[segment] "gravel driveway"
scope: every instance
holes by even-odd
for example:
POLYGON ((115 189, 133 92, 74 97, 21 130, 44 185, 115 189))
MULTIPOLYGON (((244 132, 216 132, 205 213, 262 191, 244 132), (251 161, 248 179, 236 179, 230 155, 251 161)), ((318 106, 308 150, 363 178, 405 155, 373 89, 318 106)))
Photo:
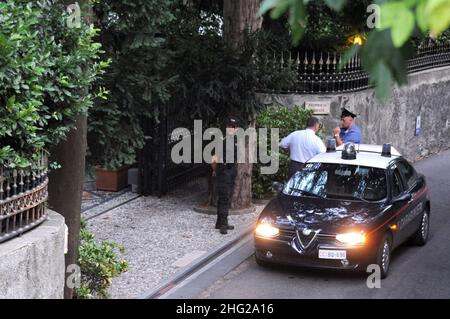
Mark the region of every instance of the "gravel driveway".
MULTIPOLYGON (((206 198, 206 183, 203 179, 190 184, 182 190, 177 190, 162 198, 152 197, 140 197, 126 204, 88 221, 88 227, 94 234, 97 240, 104 240, 113 241, 125 247, 125 258, 129 263, 129 270, 113 280, 110 290, 111 298, 136 298, 151 290, 170 276, 188 266, 185 261, 192 255, 200 256, 212 250, 233 237, 254 222, 262 206, 258 206, 255 213, 240 215, 230 215, 229 222, 237 228, 226 235, 222 235, 214 228, 216 216, 194 212, 193 207, 206 198)), ((129 192, 113 200, 120 201, 122 197, 126 199, 132 197, 129 192)), ((83 214, 89 216, 90 212, 88 211, 83 214)), ((96 211, 102 208, 97 206, 96 211)))

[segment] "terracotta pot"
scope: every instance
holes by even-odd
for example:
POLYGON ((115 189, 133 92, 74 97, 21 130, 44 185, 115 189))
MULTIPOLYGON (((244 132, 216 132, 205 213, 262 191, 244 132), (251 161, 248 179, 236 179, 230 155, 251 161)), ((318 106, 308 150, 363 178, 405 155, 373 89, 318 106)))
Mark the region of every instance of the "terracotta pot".
POLYGON ((129 166, 122 167, 116 170, 108 170, 98 166, 96 168, 96 186, 97 190, 100 190, 116 192, 119 191, 128 186, 127 180, 128 178, 127 174, 129 166))

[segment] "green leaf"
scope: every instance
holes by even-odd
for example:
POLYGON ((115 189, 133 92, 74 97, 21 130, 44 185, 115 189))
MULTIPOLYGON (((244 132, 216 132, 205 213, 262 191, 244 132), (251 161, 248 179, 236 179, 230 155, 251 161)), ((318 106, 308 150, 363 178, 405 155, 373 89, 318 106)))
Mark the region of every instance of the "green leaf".
POLYGON ((295 47, 298 45, 305 31, 307 24, 307 16, 306 7, 302 1, 294 1, 290 8, 289 20, 289 24, 291 28, 292 36, 292 41, 295 47))
POLYGON ((398 48, 404 45, 411 35, 414 29, 414 14, 408 9, 398 13, 398 18, 391 28, 391 32, 392 38, 394 45, 398 48))
POLYGON ((391 29, 392 42, 393 41, 395 47, 400 47, 404 45, 411 35, 414 29, 415 22, 414 15, 410 8, 409 8, 405 2, 390 2, 382 5, 380 15, 380 26, 381 30, 389 28, 391 29))
POLYGON ((416 8, 416 18, 417 24, 422 32, 425 33, 429 28, 429 23, 428 18, 426 14, 426 7, 427 1, 425 0, 421 0, 417 7, 416 8))
POLYGON ((428 0, 426 4, 425 11, 428 18, 429 27, 431 32, 434 37, 438 35, 449 27, 450 23, 450 0, 428 0))
POLYGON ((398 2, 388 2, 381 5, 380 10, 380 29, 385 30, 383 29, 391 28, 391 27, 395 22, 397 18, 398 12, 405 10, 407 8, 404 3, 400 2, 396 1, 398 2))
POLYGON ((258 16, 262 16, 263 15, 268 11, 272 9, 277 5, 278 1, 279 0, 264 0, 264 2, 262 3, 258 12, 258 16))
MULTIPOLYGON (((294 5, 292 0, 278 0, 278 1, 277 5, 273 8, 270 14, 270 17, 273 19, 277 19, 286 11, 289 6, 290 5, 294 5)), ((303 2, 301 1, 294 1, 294 3, 297 2, 303 2)))
POLYGON ((325 0, 325 2, 327 5, 327 6, 336 11, 341 11, 341 10, 344 6, 346 4, 347 0, 325 0))
POLYGON ((390 96, 391 92, 392 84, 393 84, 391 71, 389 69, 384 63, 380 61, 375 66, 372 73, 370 75, 370 82, 376 85, 375 92, 376 97, 382 102, 386 100, 390 96))
POLYGON ((16 96, 14 95, 12 95, 12 96, 8 98, 7 105, 10 108, 14 105, 16 100, 16 96))

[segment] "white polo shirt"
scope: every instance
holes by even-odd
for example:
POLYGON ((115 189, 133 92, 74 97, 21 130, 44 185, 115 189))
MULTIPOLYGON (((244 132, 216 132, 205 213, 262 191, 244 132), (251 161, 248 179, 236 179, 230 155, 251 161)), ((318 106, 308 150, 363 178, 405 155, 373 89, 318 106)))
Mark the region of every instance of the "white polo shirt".
POLYGON ((290 134, 286 137, 281 140, 280 145, 281 148, 290 150, 290 159, 299 162, 304 163, 316 155, 320 153, 326 152, 326 147, 322 141, 315 133, 312 129, 308 128, 304 130, 299 130, 294 132, 290 134))

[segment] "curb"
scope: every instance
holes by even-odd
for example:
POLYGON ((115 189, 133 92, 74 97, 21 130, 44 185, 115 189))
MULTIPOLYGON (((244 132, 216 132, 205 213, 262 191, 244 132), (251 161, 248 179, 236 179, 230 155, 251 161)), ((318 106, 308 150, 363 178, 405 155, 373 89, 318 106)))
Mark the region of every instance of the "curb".
MULTIPOLYGON (((130 202, 142 197, 142 195, 136 195, 136 196, 129 199, 125 201, 108 208, 100 212, 90 216, 84 218, 85 221, 89 221, 89 220, 97 217, 104 214, 109 212, 130 202)), ((100 203, 97 207, 102 204, 104 203, 100 203)), ((87 210, 83 213, 85 213, 89 210, 87 210)))
POLYGON ((237 235, 227 242, 223 244, 185 269, 182 269, 164 281, 151 291, 144 294, 136 299, 157 299, 166 293, 171 289, 188 277, 207 264, 230 249, 241 240, 252 232, 254 228, 254 223, 252 225, 244 229, 241 233, 237 235))

